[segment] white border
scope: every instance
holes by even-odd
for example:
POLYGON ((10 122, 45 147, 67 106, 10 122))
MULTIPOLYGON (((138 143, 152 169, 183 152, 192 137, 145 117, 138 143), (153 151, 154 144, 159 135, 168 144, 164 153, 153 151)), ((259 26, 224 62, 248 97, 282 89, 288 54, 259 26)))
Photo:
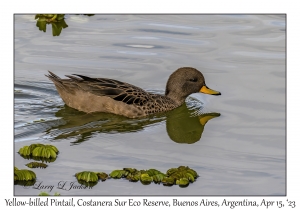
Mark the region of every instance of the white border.
MULTIPOLYGON (((2 99, 1 102, 2 118, 1 129, 4 133, 1 146, 2 150, 1 157, 2 174, 1 179, 1 206, 5 206, 5 199, 13 199, 13 182, 12 178, 13 158, 13 74, 13 14, 18 13, 54 13, 91 13, 118 13, 122 14, 129 13, 158 13, 162 14, 171 13, 270 13, 287 13, 287 19, 287 88, 287 158, 288 162, 287 167, 287 197, 271 197, 265 198, 271 200, 296 200, 297 207, 300 205, 299 198, 299 162, 297 154, 299 153, 299 139, 297 135, 298 123, 297 119, 299 106, 298 100, 299 72, 299 43, 299 25, 300 20, 299 16, 298 5, 296 1, 256 0, 229 0, 191 1, 187 0, 183 1, 171 1, 153 0, 149 1, 135 0, 117 1, 113 0, 107 1, 59 1, 55 0, 49 1, 31 0, 17 0, 9 2, 7 1, 1 3, 1 17, 0 21, 1 27, 1 44, 2 48, 1 59, 1 94, 2 99)), ((205 199, 218 200, 222 201, 223 197, 205 197, 205 199)), ((161 198, 155 197, 149 197, 154 200, 159 199, 170 200, 174 198, 168 197, 161 198)), ((247 199, 261 201, 263 197, 251 197, 247 199)), ((180 197, 177 199, 188 200, 193 200, 197 198, 180 197)), ((244 197, 233 197, 232 200, 240 200, 244 197)), ((108 200, 113 197, 102 197, 108 200)), ((125 200, 126 196, 121 198, 125 200)))

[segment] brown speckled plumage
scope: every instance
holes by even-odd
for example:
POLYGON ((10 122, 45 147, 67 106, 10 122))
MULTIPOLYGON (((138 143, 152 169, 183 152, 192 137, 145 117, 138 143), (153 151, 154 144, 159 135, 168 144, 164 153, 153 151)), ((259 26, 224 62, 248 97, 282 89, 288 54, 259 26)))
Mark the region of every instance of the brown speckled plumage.
POLYGON ((141 117, 158 112, 163 112, 171 110, 183 104, 187 96, 200 90, 206 84, 202 73, 195 69, 188 67, 178 69, 178 70, 171 74, 167 83, 165 95, 154 94, 147 92, 140 88, 130 84, 111 79, 101 78, 92 78, 85 76, 75 74, 75 76, 65 75, 70 79, 62 79, 53 73, 49 71, 50 75, 46 75, 55 85, 59 94, 63 100, 68 106, 87 113, 96 112, 107 112, 125 116, 131 118, 141 117))

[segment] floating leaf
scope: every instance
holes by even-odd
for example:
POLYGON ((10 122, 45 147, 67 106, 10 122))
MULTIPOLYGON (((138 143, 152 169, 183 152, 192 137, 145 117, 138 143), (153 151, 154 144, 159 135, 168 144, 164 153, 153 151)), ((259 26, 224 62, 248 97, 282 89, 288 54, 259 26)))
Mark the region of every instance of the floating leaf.
MULTIPOLYGON (((52 196, 46 192, 40 192, 39 196, 52 196)), ((60 196, 60 193, 56 192, 55 194, 54 192, 54 196, 60 196)))
POLYGON ((113 170, 108 176, 106 173, 100 172, 82 171, 84 172, 76 173, 75 175, 79 183, 83 184, 87 186, 94 186, 100 178, 103 182, 110 177, 116 179, 125 178, 131 182, 135 182, 140 181, 143 185, 148 185, 152 182, 158 184, 163 183, 164 186, 180 185, 178 186, 183 187, 187 187, 188 185, 196 180, 198 176, 197 172, 187 166, 180 166, 177 168, 170 168, 165 174, 155 169, 142 170, 138 170, 134 168, 123 168, 123 170, 113 170))
POLYGON ((27 159, 31 158, 36 160, 40 160, 48 162, 52 162, 56 159, 58 151, 58 150, 55 146, 51 145, 36 144, 32 144, 29 146, 25 146, 21 148, 20 147, 19 153, 21 156, 27 159))
POLYGON ((107 174, 103 172, 98 172, 100 173, 97 173, 98 178, 102 180, 100 181, 105 181, 108 177, 108 175, 107 174))
POLYGON ((159 174, 155 174, 157 175, 152 176, 154 183, 156 183, 156 184, 161 182, 166 175, 161 173, 159 174))
POLYGON ((75 175, 78 181, 81 180, 81 181, 90 182, 97 182, 98 180, 98 175, 94 172, 88 171, 85 171, 77 173, 75 175))
POLYGON ((166 186, 171 186, 175 184, 175 179, 172 177, 164 177, 161 182, 166 186))
POLYGON ((115 179, 119 179, 125 176, 126 173, 129 173, 124 170, 115 170, 110 173, 110 177, 115 179))
POLYGON ((45 192, 42 192, 38 195, 41 196, 51 196, 49 194, 45 192))
POLYGON ((33 171, 24 169, 20 170, 15 170, 14 173, 14 180, 17 181, 27 181, 34 180, 36 179, 36 175, 33 171))
POLYGON ((174 173, 178 171, 178 169, 176 168, 172 168, 166 171, 168 172, 166 174, 169 176, 174 173))
POLYGON ((133 173, 137 172, 137 169, 133 168, 123 168, 123 170, 130 172, 128 173, 133 173))
POLYGON ((145 185, 146 185, 150 184, 153 180, 151 176, 148 175, 150 174, 145 173, 143 174, 141 174, 140 179, 141 183, 145 185))
POLYGON ((45 168, 49 165, 43 163, 35 162, 31 162, 25 165, 28 167, 31 168, 45 168))
POLYGON ((181 187, 187 187, 189 184, 189 180, 186 178, 182 178, 178 180, 176 180, 176 184, 180 186, 181 187))

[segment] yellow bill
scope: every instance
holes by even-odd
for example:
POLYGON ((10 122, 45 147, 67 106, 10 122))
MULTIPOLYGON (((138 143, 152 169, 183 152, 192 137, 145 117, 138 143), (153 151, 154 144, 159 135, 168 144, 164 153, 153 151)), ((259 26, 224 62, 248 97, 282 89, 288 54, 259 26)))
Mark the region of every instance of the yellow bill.
POLYGON ((205 85, 200 89, 200 91, 199 92, 212 95, 221 95, 221 93, 217 91, 213 90, 209 88, 205 85))

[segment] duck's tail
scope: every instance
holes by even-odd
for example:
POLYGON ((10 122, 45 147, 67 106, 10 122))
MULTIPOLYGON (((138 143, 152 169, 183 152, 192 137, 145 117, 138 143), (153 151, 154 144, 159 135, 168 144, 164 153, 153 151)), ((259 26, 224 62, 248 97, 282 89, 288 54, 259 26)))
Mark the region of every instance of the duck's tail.
POLYGON ((49 74, 44 76, 48 77, 52 82, 53 82, 57 89, 60 88, 60 89, 64 89, 64 90, 66 89, 62 79, 58 76, 52 72, 48 70, 49 74))
POLYGON ((61 79, 61 78, 57 76, 57 75, 52 72, 48 70, 49 74, 48 75, 44 75, 47 77, 55 83, 55 82, 59 82, 61 79))

